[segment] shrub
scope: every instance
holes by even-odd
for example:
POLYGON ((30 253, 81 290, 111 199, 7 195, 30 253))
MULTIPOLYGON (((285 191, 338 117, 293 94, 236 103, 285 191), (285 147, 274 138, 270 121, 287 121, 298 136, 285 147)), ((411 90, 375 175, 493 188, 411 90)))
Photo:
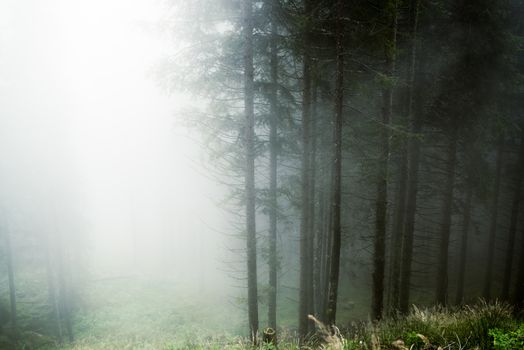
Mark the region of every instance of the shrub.
POLYGON ((524 346, 524 324, 520 324, 520 325, 517 329, 509 331, 505 331, 498 328, 491 329, 489 332, 489 336, 493 337, 493 346, 495 350, 518 349, 522 349, 524 346))
MULTIPOLYGON (((451 349, 492 349, 494 334, 490 330, 498 330, 499 342, 504 340, 503 334, 510 336, 508 332, 515 328, 515 321, 512 316, 512 310, 510 306, 497 302, 489 304, 481 300, 478 304, 455 309, 437 307, 425 309, 414 307, 409 315, 386 319, 378 323, 368 326, 366 331, 358 336, 365 341, 367 348, 372 348, 371 334, 375 334, 380 341, 382 347, 389 348, 394 341, 401 340, 408 348, 417 349, 427 348, 429 343, 433 346, 451 349)), ((511 347, 501 347, 497 349, 511 349, 511 347)), ((512 339, 520 339, 514 335, 512 339)))

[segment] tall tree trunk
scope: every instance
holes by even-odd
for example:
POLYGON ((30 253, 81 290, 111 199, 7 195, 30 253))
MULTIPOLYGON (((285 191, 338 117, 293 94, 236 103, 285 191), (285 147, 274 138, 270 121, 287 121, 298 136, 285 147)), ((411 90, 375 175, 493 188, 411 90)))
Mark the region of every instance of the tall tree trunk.
POLYGON ((485 299, 489 300, 491 297, 492 276, 495 248, 498 215, 498 203, 500 188, 502 165, 502 157, 504 141, 502 135, 498 141, 495 171, 494 187, 493 194, 491 212, 491 218, 488 243, 488 249, 486 262, 487 262, 484 284, 483 295, 485 299))
MULTIPOLYGON (((323 223, 321 229, 321 235, 319 238, 321 251, 319 293, 319 310, 318 315, 321 321, 326 323, 326 313, 329 294, 329 281, 331 264, 332 244, 332 226, 333 222, 332 207, 332 202, 333 196, 332 192, 333 188, 333 181, 332 160, 327 161, 328 157, 324 157, 324 161, 326 162, 323 167, 324 188, 323 195, 323 223)), ((329 148, 332 149, 332 137, 330 137, 329 148)))
POLYGON ((457 140, 457 132, 453 131, 449 141, 447 158, 446 173, 446 181, 444 191, 444 197, 440 238, 440 244, 438 257, 437 272, 436 299, 436 303, 442 305, 446 305, 447 299, 448 276, 449 244, 451 226, 453 202, 453 197, 455 177, 457 140))
POLYGON ((521 231, 521 247, 519 260, 518 273, 517 277, 515 293, 513 297, 513 303, 519 312, 524 311, 524 228, 521 231))
POLYGON ((326 312, 326 321, 328 325, 334 325, 336 320, 340 261, 341 239, 341 180, 342 158, 342 127, 344 88, 344 65, 342 11, 342 0, 337 0, 337 13, 336 50, 336 71, 335 94, 335 115, 334 128, 333 151, 333 176, 332 191, 333 199, 332 206, 333 224, 331 253, 329 277, 328 298, 326 312))
POLYGON ((309 44, 310 46, 310 29, 312 14, 311 0, 305 0, 304 5, 304 9, 307 23, 304 35, 303 78, 303 95, 302 118, 302 144, 303 148, 302 161, 301 215, 300 238, 300 274, 299 307, 298 333, 302 340, 308 334, 308 313, 311 312, 310 305, 311 271, 309 271, 311 255, 310 254, 310 205, 310 154, 311 148, 310 139, 311 129, 311 58, 309 44))
POLYGON ((387 68, 387 75, 391 80, 383 91, 382 124, 380 132, 380 153, 378 162, 377 195, 375 217, 374 253, 373 260, 372 291, 372 302, 371 306, 372 318, 378 321, 382 316, 383 304, 386 237, 387 205, 388 197, 387 189, 388 179, 388 171, 390 150, 389 133, 389 126, 391 118, 393 105, 393 78, 395 69, 396 49, 397 17, 397 5, 396 0, 393 0, 394 4, 393 13, 389 14, 391 23, 390 28, 391 36, 385 46, 385 52, 387 68))
MULTIPOLYGON (((333 203, 334 173, 332 168, 329 175, 329 191, 326 200, 326 214, 325 212, 326 223, 324 231, 323 246, 324 261, 323 270, 323 285, 324 297, 322 300, 322 312, 321 316, 323 321, 327 324, 327 313, 330 294, 330 284, 333 249, 333 244, 334 236, 333 238, 334 227, 333 203)), ((330 167, 333 167, 332 163, 330 167)))
MULTIPOLYGON (((321 130, 319 134, 317 150, 318 154, 317 160, 319 163, 318 170, 317 183, 318 195, 317 193, 318 211, 315 213, 317 218, 315 227, 314 272, 314 313, 315 317, 323 322, 325 321, 325 303, 327 296, 327 270, 326 266, 327 258, 327 250, 326 248, 329 229, 329 216, 331 201, 330 191, 331 182, 330 172, 331 160, 327 158, 325 153, 327 148, 331 149, 331 137, 327 141, 326 130, 321 130), (330 144, 327 147, 326 143, 330 144)), ((316 83, 313 95, 315 98, 315 90, 319 90, 316 83)))
POLYGON ((69 257, 66 250, 66 245, 64 244, 62 235, 58 233, 57 238, 58 280, 59 296, 60 314, 65 324, 65 329, 67 333, 68 339, 70 342, 74 342, 74 335, 72 325, 72 304, 71 285, 69 276, 69 257))
POLYGON ((9 291, 10 303, 11 323, 13 328, 17 328, 17 317, 16 296, 16 292, 15 283, 13 262, 12 253, 11 239, 9 229, 6 227, 4 235, 5 235, 6 263, 7 261, 8 279, 9 291))
POLYGON ((255 170, 254 162, 255 158, 254 135, 254 79, 253 56, 253 29, 252 6, 252 0, 244 0, 243 5, 244 29, 243 27, 244 43, 244 96, 245 130, 245 152, 246 162, 245 185, 246 207, 247 261, 248 306, 248 318, 251 340, 255 344, 259 323, 258 318, 257 265, 256 234, 255 211, 255 170))
MULTIPOLYGON (((311 126, 310 141, 311 145, 310 160, 310 179, 309 210, 309 240, 308 244, 309 256, 309 275, 308 277, 310 284, 308 299, 309 303, 308 309, 311 314, 315 314, 315 272, 315 253, 316 223, 315 208, 317 200, 316 195, 316 178, 317 164, 316 160, 317 150, 317 140, 318 136, 317 125, 317 94, 318 86, 316 83, 316 73, 314 73, 313 76, 311 97, 312 101, 311 110, 311 126)), ((314 330, 314 325, 310 323, 310 331, 314 330)), ((316 71, 316 67, 314 64, 312 70, 316 71)))
POLYGON ((513 265, 514 249, 519 212, 521 193, 522 182, 524 177, 524 128, 523 126, 517 168, 517 174, 511 212, 509 233, 507 250, 506 253, 504 275, 501 298, 504 300, 509 300, 509 292, 511 281, 511 274, 513 265))
POLYGON ((460 247, 458 272, 457 285, 456 304, 462 304, 464 299, 464 282, 465 270, 467 259, 468 237, 470 225, 471 213, 471 208, 473 193, 473 186, 469 177, 467 177, 465 187, 466 185, 466 197, 463 209, 463 217, 462 234, 460 247))
POLYGON ((271 115, 270 120, 270 162, 269 217, 270 224, 269 231, 269 287, 268 320, 269 327, 276 329, 277 323, 276 319, 277 301, 277 157, 278 147, 277 143, 278 113, 278 73, 277 38, 278 30, 276 22, 277 0, 271 0, 271 12, 272 18, 271 27, 270 50, 271 89, 270 104, 270 111, 271 115))
POLYGON ((317 215, 317 223, 315 229, 315 238, 314 261, 314 277, 313 275, 314 283, 314 315, 323 322, 322 315, 323 301, 324 295, 322 285, 323 276, 322 275, 324 266, 323 262, 325 258, 324 251, 324 232, 323 228, 325 224, 325 199, 324 189, 322 188, 319 192, 318 197, 319 207, 317 215))
POLYGON ((400 280, 400 271, 402 251, 402 238, 404 229, 407 182, 408 171, 406 142, 402 143, 400 153, 400 161, 398 173, 398 186, 395 203, 395 209, 394 213, 390 253, 389 282, 389 301, 388 306, 390 314, 394 314, 399 309, 400 280))
MULTIPOLYGON (((411 38, 410 76, 408 86, 409 90, 408 103, 408 115, 411 134, 407 142, 408 171, 404 231, 402 238, 401 261, 400 266, 399 299, 398 303, 400 312, 407 313, 409 306, 411 283, 411 270, 413 251, 414 230, 418 184, 418 176, 420 152, 420 142, 418 135, 421 130, 421 124, 419 116, 420 110, 414 110, 415 98, 415 87, 416 79, 415 75, 417 67, 417 37, 419 10, 419 0, 412 0, 410 4, 411 38)), ((416 105, 420 105, 419 100, 416 105)))
POLYGON ((49 234, 46 238, 45 247, 46 245, 46 267, 48 287, 49 301, 53 311, 53 315, 55 323, 56 329, 56 335, 60 343, 62 342, 63 338, 62 324, 61 323, 62 321, 60 313, 60 307, 57 295, 53 265, 52 260, 51 238, 49 234))

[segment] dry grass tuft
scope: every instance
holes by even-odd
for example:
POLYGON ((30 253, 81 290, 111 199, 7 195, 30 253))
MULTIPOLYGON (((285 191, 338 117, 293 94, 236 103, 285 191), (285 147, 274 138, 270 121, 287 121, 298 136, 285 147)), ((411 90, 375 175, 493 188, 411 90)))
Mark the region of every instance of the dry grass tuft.
POLYGON ((316 326, 318 334, 321 340, 320 349, 333 350, 343 350, 346 342, 344 338, 341 334, 339 329, 335 325, 327 326, 317 319, 312 315, 308 315, 308 318, 314 322, 316 326))

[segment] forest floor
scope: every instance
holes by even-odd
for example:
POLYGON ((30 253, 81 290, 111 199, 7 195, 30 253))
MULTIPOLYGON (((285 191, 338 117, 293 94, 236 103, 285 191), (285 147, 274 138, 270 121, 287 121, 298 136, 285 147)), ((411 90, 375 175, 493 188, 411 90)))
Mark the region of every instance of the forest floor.
MULTIPOLYGON (((137 349, 242 349, 246 347, 246 318, 245 301, 233 297, 234 291, 220 291, 194 287, 190 290, 179 284, 169 280, 126 277, 98 281, 83 291, 79 309, 75 313, 74 327, 75 343, 57 348, 66 350, 137 349)), ((279 300, 279 323, 286 333, 293 333, 298 304, 295 290, 284 289, 279 300)), ((365 312, 365 306, 360 310, 351 302, 341 302, 341 317, 348 319, 348 313, 357 318, 355 311, 365 312)), ((262 303, 259 310, 261 327, 266 324, 266 314, 262 303)), ((244 290, 236 290, 240 295, 244 290)))
MULTIPOLYGON (((342 330, 342 336, 326 337, 318 336, 316 342, 310 343, 300 349, 367 350, 395 349, 400 350, 508 350, 512 349, 519 350, 524 349, 524 324, 516 320, 508 306, 496 303, 492 304, 479 303, 475 305, 453 310, 439 309, 429 309, 423 310, 415 308, 409 316, 389 319, 376 324, 365 323, 355 324, 352 330, 342 330)), ((225 335, 218 337, 198 337, 182 341, 159 337, 159 333, 164 333, 166 329, 153 331, 146 337, 137 336, 142 330, 138 330, 133 334, 122 333, 117 337, 106 334, 99 338, 94 335, 80 339, 73 345, 59 349, 84 349, 88 350, 109 349, 128 349, 201 350, 206 349, 217 350, 221 349, 238 350, 252 349, 244 338, 225 335)), ((299 350, 298 346, 292 337, 285 337, 285 330, 280 330, 281 341, 278 348, 282 350, 299 350)), ((274 346, 262 345, 257 349, 266 350, 275 350, 274 346)), ((190 338, 196 333, 188 332, 190 338)))
MULTIPOLYGON (((209 308, 202 307, 207 304, 195 303, 193 298, 179 300, 174 302, 164 293, 151 292, 149 301, 141 300, 139 306, 131 306, 133 301, 132 293, 127 294, 131 299, 126 300, 123 295, 113 295, 117 303, 110 303, 111 309, 103 308, 93 311, 89 318, 76 320, 77 340, 74 344, 54 349, 69 350, 149 349, 162 350, 218 350, 222 349, 237 350, 252 349, 246 338, 237 336, 246 323, 234 306, 220 304, 220 300, 207 299, 209 308)), ((524 323, 516 319, 509 306, 498 303, 488 304, 480 302, 474 305, 470 305, 455 309, 413 309, 411 314, 407 316, 387 319, 377 324, 366 322, 353 322, 350 328, 342 329, 340 337, 317 336, 316 341, 300 349, 367 350, 393 349, 400 350, 507 350, 524 348, 524 323)), ((299 348, 289 328, 278 329, 280 339, 279 350, 295 350, 299 348)), ((275 350, 273 346, 261 345, 258 349, 275 350)))
MULTIPOLYGON (((128 349, 181 350, 220 349, 241 350, 251 348, 245 336, 246 314, 241 300, 231 299, 227 292, 220 293, 216 290, 195 293, 172 282, 132 277, 101 279, 82 291, 82 297, 74 316, 75 342, 62 345, 33 346, 27 341, 15 349, 68 350, 113 350, 128 349)), ((458 309, 414 309, 410 316, 384 320, 378 324, 372 324, 368 321, 345 321, 339 325, 343 336, 337 348, 346 350, 361 349, 414 349, 439 349, 451 350, 524 349, 524 325, 514 317, 509 307, 501 304, 489 304, 479 303, 458 309)), ((30 293, 32 286, 23 286, 27 292, 20 295, 20 325, 35 331, 22 333, 24 337, 53 333, 53 325, 48 323, 49 315, 44 308, 36 310, 35 305, 45 304, 45 300, 34 299, 43 293, 30 293), (37 328, 39 323, 45 327, 37 328)), ((297 304, 290 294, 280 303, 278 336, 280 350, 297 349, 293 327, 297 304)), ((346 310, 342 308, 341 319, 349 320, 348 315, 363 311, 352 305, 346 310)), ((265 315, 260 307, 261 327, 265 324, 265 315)), ((311 344, 310 349, 319 348, 320 343, 311 344)), ((39 339, 48 341, 52 338, 39 339)))
POLYGON ((96 283, 94 288, 88 290, 87 296, 83 298, 84 303, 75 316, 75 345, 62 347, 65 349, 167 349, 190 348, 197 344, 230 342, 243 326, 242 311, 235 301, 214 291, 201 291, 197 293, 187 290, 182 286, 169 281, 165 282, 140 278, 124 278, 120 279, 107 280, 96 283))

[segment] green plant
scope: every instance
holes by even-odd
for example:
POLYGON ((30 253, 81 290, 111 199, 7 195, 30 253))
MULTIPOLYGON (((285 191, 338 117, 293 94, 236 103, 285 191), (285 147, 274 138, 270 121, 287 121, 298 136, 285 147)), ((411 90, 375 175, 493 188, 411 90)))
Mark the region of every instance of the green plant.
POLYGON ((495 350, 520 349, 524 348, 524 324, 520 324, 520 326, 516 329, 508 331, 505 331, 498 328, 490 329, 489 334, 493 339, 493 346, 495 350))
POLYGON ((409 331, 405 336, 405 342, 410 348, 417 349, 423 348, 425 345, 425 343, 418 333, 414 331, 409 331))
POLYGON ((363 349, 364 344, 361 340, 353 339, 348 339, 350 340, 346 340, 344 346, 344 350, 358 350, 363 349))

